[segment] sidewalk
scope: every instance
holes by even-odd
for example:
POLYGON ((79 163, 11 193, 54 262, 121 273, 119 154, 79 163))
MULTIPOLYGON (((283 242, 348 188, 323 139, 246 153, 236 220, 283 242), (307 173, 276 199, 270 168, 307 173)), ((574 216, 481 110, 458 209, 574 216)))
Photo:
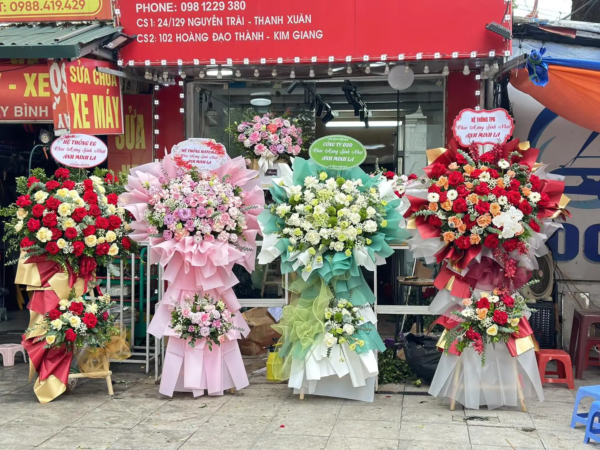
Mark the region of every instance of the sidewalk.
MULTIPOLYGON (((600 445, 583 446, 583 427, 569 428, 575 393, 562 387, 546 387, 546 402, 530 402, 528 414, 516 409, 466 411, 460 408, 453 412, 439 400, 428 396, 424 387, 394 385, 395 394, 378 394, 373 404, 309 396, 302 402, 283 384, 268 383, 262 374, 252 376, 250 387, 234 394, 193 399, 191 394, 177 394, 172 400, 160 395, 152 376, 118 371, 113 375, 115 398, 107 397, 105 380, 89 380, 79 384, 74 391, 47 405, 39 404, 27 379, 27 365, 18 361, 14 367, 0 369, 0 450, 54 449, 149 449, 241 449, 290 450, 298 449, 367 450, 450 450, 540 449, 553 450, 592 449, 600 445)), ((600 371, 594 368, 586 373, 587 379, 578 384, 600 384, 600 371)), ((387 391, 393 387, 381 386, 387 391)))

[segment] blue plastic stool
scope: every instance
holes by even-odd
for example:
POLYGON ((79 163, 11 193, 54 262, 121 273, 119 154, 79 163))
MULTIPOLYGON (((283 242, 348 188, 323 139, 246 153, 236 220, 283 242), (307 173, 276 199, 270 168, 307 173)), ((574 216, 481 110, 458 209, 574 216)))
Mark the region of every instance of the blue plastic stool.
POLYGON ((590 397, 594 399, 594 401, 600 401, 600 385, 595 386, 590 386, 580 387, 577 392, 573 413, 572 417, 571 428, 575 428, 577 423, 588 424, 588 419, 589 413, 578 413, 579 406, 582 399, 586 397, 590 397))
POLYGON ((584 444, 588 444, 591 439, 595 441, 600 442, 600 423, 598 427, 594 427, 596 417, 600 414, 600 401, 593 402, 588 415, 588 419, 586 427, 585 436, 583 442, 584 444))

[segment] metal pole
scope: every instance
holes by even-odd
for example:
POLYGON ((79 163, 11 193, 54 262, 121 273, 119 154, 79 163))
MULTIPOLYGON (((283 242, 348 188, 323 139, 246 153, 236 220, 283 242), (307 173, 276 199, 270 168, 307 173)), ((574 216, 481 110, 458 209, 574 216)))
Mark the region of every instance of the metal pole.
POLYGON ((47 146, 39 144, 35 146, 34 146, 30 153, 28 170, 28 174, 31 175, 32 161, 33 156, 37 148, 44 148, 47 146))

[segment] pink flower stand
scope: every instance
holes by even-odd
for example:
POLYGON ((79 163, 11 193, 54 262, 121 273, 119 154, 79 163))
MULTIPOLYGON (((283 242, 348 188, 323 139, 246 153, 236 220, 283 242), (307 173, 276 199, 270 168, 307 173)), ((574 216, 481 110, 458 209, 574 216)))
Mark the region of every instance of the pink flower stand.
POLYGON ((16 353, 21 352, 23 355, 25 361, 27 364, 27 357, 24 349, 22 345, 18 344, 2 344, 0 347, 0 354, 3 358, 3 366, 14 366, 14 360, 16 353))

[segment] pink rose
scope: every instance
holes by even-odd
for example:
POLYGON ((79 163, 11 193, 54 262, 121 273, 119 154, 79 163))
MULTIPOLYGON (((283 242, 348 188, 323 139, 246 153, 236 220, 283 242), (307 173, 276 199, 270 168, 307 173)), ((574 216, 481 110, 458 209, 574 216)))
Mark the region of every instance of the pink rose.
POLYGON ((205 241, 210 243, 214 242, 215 239, 213 235, 207 234, 204 238, 205 241))
POLYGON ((182 316, 188 318, 190 315, 191 314, 191 310, 187 308, 184 308, 182 311, 182 316))
POLYGON ((257 144, 254 149, 255 153, 258 155, 262 155, 267 149, 267 147, 263 144, 257 144))
POLYGON ((216 320, 214 321, 213 322, 213 326, 218 329, 221 328, 222 324, 220 320, 216 320))

